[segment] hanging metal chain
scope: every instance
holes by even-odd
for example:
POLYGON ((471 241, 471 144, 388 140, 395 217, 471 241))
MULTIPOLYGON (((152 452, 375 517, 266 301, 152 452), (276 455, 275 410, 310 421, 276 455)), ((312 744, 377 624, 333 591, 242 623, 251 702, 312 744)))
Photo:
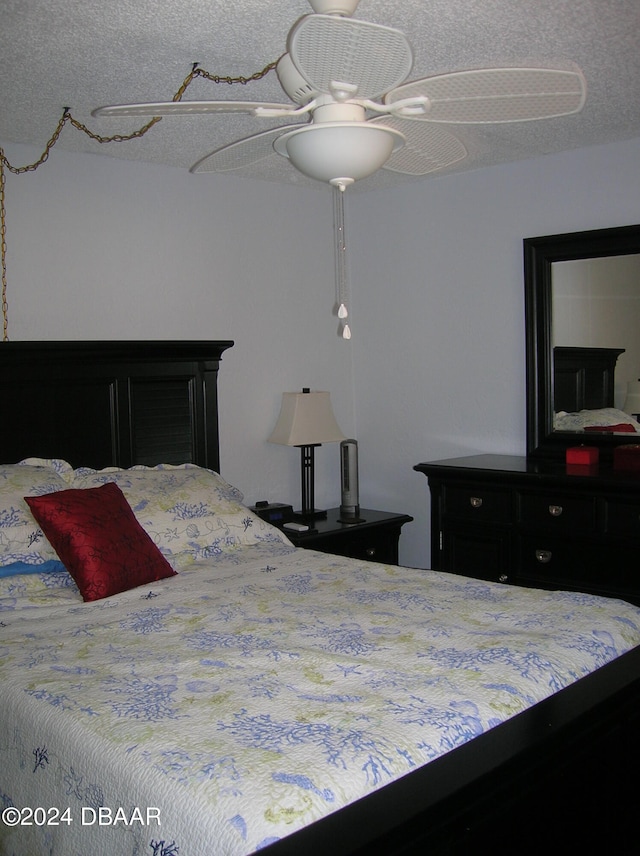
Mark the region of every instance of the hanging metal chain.
MULTIPOLYGON (((118 134, 110 136, 102 136, 92 131, 84 124, 74 118, 66 106, 56 128, 47 143, 40 158, 31 164, 19 167, 13 166, 6 157, 4 150, 0 147, 0 239, 2 282, 1 298, 3 325, 3 342, 8 341, 8 317, 6 256, 7 252, 6 237, 5 169, 16 175, 34 171, 47 161, 51 151, 57 142, 64 127, 68 123, 94 141, 100 143, 126 142, 143 136, 153 127, 161 121, 161 117, 154 117, 141 128, 126 135, 118 134)), ((261 70, 248 77, 239 76, 235 77, 214 75, 199 67, 198 63, 194 64, 191 70, 173 97, 172 101, 180 101, 189 86, 196 77, 202 77, 217 84, 239 84, 244 85, 261 79, 276 68, 277 62, 270 63, 261 70)))
MULTIPOLYGON (((251 82, 257 81, 265 77, 271 71, 275 69, 277 65, 277 60, 270 63, 260 71, 253 74, 249 77, 244 77, 240 76, 236 77, 222 76, 213 75, 200 68, 197 64, 195 64, 190 75, 185 80, 183 84, 185 90, 194 76, 201 76, 217 84, 225 83, 230 85, 235 84, 239 84, 246 85, 251 82)), ((174 97, 174 100, 180 100, 182 93, 180 93, 180 97, 174 97)))
POLYGON ((8 341, 8 314, 7 291, 6 260, 6 220, 5 197, 5 177, 4 162, 0 160, 0 242, 2 262, 2 284, 1 295, 2 307, 3 329, 3 342, 8 341))

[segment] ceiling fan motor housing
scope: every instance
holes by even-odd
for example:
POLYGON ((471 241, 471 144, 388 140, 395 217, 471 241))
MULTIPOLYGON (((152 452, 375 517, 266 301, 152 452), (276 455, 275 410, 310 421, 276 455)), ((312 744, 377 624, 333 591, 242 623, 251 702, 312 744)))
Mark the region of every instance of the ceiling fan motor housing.
POLYGON ((294 64, 289 53, 285 53, 278 62, 276 68, 276 72, 280 83, 283 89, 292 101, 300 105, 306 104, 315 98, 320 94, 302 75, 298 70, 294 64))

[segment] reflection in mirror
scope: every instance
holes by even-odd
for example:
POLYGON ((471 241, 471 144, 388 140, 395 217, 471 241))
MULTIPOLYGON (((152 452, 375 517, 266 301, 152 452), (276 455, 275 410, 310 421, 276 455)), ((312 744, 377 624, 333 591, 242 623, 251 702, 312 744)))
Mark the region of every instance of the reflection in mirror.
MULTIPOLYGON (((560 261, 552 263, 552 347, 622 348, 615 366, 614 407, 623 410, 629 383, 640 379, 640 254, 628 254, 622 256, 560 261)), ((560 410, 555 390, 554 410, 560 410)))
POLYGON ((640 443, 638 423, 628 413, 634 414, 626 400, 630 384, 640 392, 640 225, 524 239, 524 261, 527 380, 527 454, 531 457, 563 457, 567 446, 583 444, 597 445, 609 460, 614 446, 630 442, 629 429, 640 443), (583 408, 589 412, 578 418, 560 421, 555 411, 568 410, 575 417, 583 408), (612 421, 599 421, 604 414, 591 412, 613 407, 612 421), (618 423, 625 424, 623 430, 617 430, 618 423))

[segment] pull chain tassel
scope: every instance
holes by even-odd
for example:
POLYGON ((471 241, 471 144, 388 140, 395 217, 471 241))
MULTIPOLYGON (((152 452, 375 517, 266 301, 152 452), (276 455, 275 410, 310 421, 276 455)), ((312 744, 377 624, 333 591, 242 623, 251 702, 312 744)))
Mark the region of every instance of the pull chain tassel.
POLYGON ((340 333, 344 339, 351 339, 350 327, 345 320, 349 317, 348 304, 348 287, 347 250, 345 230, 344 201, 344 190, 334 186, 333 190, 335 254, 335 278, 337 314, 342 323, 340 333))

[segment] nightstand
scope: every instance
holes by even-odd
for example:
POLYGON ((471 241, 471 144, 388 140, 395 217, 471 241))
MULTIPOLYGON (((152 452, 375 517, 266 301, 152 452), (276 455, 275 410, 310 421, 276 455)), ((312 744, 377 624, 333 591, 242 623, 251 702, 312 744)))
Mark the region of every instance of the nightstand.
POLYGON ((348 557, 373 561, 389 564, 398 564, 398 544, 402 526, 414 520, 411 516, 360 508, 361 523, 349 524, 339 523, 340 508, 328 509, 326 518, 314 520, 311 524, 312 530, 308 533, 299 533, 288 530, 283 530, 295 546, 348 557))

